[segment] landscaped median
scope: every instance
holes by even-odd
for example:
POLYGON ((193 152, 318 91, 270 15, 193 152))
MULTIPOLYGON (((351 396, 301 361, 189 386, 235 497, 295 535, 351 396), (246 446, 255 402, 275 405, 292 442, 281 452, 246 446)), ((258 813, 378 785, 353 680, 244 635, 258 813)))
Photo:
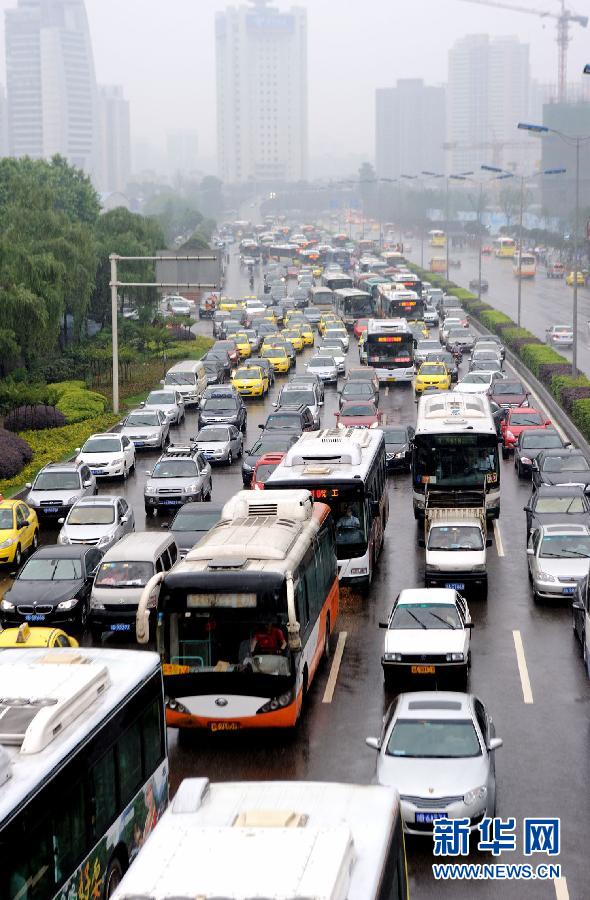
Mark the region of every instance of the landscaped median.
POLYGON ((586 439, 590 442, 590 381, 583 373, 574 378, 571 373, 571 362, 527 330, 518 326, 508 315, 496 310, 489 304, 480 300, 471 292, 445 279, 413 264, 407 265, 424 280, 456 297, 471 317, 491 332, 500 336, 506 347, 510 349, 549 392, 586 439))

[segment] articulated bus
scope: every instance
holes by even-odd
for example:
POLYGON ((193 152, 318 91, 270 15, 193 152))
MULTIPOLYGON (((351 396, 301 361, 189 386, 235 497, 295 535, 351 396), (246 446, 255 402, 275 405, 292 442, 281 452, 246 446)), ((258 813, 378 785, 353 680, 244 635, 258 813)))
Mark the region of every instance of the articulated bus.
POLYGON ((155 833, 119 887, 115 900, 215 897, 283 898, 322 897, 336 900, 408 900, 408 881, 399 796, 395 788, 382 786, 293 781, 210 782, 205 778, 184 779, 155 833))
POLYGON ((168 779, 162 674, 159 658, 153 653, 117 649, 81 648, 27 649, 4 649, 0 654, 0 742, 0 897, 4 900, 69 900, 80 897, 110 900, 125 871, 156 825, 168 804, 168 779))
POLYGON ((413 443, 412 466, 413 503, 415 519, 424 517, 426 486, 455 491, 481 489, 483 484, 486 494, 486 510, 488 518, 497 518, 500 513, 500 466, 496 428, 487 398, 483 395, 442 392, 440 394, 423 396, 419 400, 416 430, 413 443))
POLYGON ((528 278, 533 278, 536 274, 536 256, 532 253, 523 252, 520 256, 517 252, 514 258, 513 269, 513 273, 515 277, 528 278))
POLYGON ((414 360, 414 336, 405 318, 370 319, 365 334, 364 350, 366 354, 366 363, 374 368, 380 382, 391 383, 411 383, 415 375, 414 360))
POLYGON ((360 318, 367 318, 375 314, 375 302, 371 294, 367 292, 353 288, 348 289, 338 289, 334 291, 334 309, 349 330, 353 328, 355 322, 360 318))
POLYGON ((498 258, 508 258, 513 259, 516 252, 516 242, 511 237, 502 237, 495 239, 493 243, 495 256, 498 258))
POLYGON ((336 547, 338 559, 338 573, 341 583, 363 588, 371 583, 375 567, 382 548, 384 533, 389 513, 385 446, 382 431, 377 429, 337 429, 305 433, 287 452, 266 483, 266 489, 291 489, 298 487, 307 488, 314 498, 330 506, 336 526, 336 547))
POLYGON ((446 244, 446 236, 444 231, 435 229, 429 231, 429 240, 430 246, 435 247, 444 247, 446 244))
POLYGON ((308 490, 274 491, 267 482, 264 492, 241 491, 224 505, 219 523, 169 572, 156 574, 144 588, 139 604, 136 625, 138 642, 148 641, 150 609, 158 608, 157 645, 163 664, 167 724, 172 727, 208 729, 212 732, 234 732, 241 729, 284 728, 296 725, 307 692, 322 658, 329 655, 331 634, 338 616, 339 600, 335 529, 329 506, 314 502, 308 490))

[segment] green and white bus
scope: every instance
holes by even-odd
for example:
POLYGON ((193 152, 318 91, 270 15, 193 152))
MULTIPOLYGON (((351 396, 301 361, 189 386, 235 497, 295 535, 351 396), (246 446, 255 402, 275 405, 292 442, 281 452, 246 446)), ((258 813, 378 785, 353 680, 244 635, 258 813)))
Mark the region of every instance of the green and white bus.
POLYGON ((142 651, 79 648, 31 649, 7 649, 0 654, 0 750, 0 897, 4 900, 108 900, 168 804, 168 767, 165 736, 163 684, 158 655, 142 651))

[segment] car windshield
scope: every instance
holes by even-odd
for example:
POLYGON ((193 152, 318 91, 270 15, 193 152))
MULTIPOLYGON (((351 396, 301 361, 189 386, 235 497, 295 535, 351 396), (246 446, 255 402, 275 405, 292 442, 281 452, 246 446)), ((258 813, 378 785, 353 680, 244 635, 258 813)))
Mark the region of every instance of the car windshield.
POLYGON ((67 520, 67 525, 107 525, 115 522, 115 509, 113 505, 97 506, 99 505, 80 505, 72 508, 67 520))
POLYGON ((13 525, 13 510, 8 508, 0 509, 0 530, 12 529, 13 525))
POLYGON ((461 383, 472 384, 489 384, 490 380, 489 374, 483 373, 469 373, 463 378, 461 383))
POLYGON ((419 373, 421 375, 446 375, 445 364, 429 363, 424 365, 420 368, 419 373))
POLYGON ((400 444, 408 442, 408 437, 407 433, 405 429, 392 429, 390 430, 384 430, 384 436, 386 444, 400 444))
POLYGON ((483 360, 481 359, 477 360, 473 360, 472 365, 472 370, 477 370, 493 372, 501 372, 501 362, 497 359, 483 360))
POLYGON ((526 392, 523 386, 520 382, 510 381, 501 381, 494 384, 493 393, 498 395, 502 394, 507 395, 518 395, 525 394, 526 392))
POLYGON ((546 457, 542 464, 542 471, 550 473, 575 472, 587 471, 589 467, 587 460, 580 454, 571 455, 557 456, 550 456, 546 457))
POLYGON ((278 358, 285 358, 287 354, 283 348, 271 348, 263 350, 262 356, 267 359, 278 358))
POLYGON ((313 390, 283 389, 280 395, 280 405, 285 406, 297 406, 302 405, 313 406, 317 402, 313 390))
POLYGON ((428 361, 441 361, 447 365, 447 369, 450 366, 454 366, 454 361, 451 353, 447 351, 442 351, 439 350, 435 351, 430 351, 426 357, 428 361))
POLYGON ((271 429, 279 429, 286 428, 291 430, 300 427, 299 417, 291 414, 284 414, 278 413, 269 415, 264 428, 271 429))
POLYGON ((530 448, 535 449, 552 449, 562 447, 562 442, 560 437, 557 433, 553 433, 546 431, 539 434, 523 433, 520 446, 524 449, 530 448))
POLYGON ((202 406, 202 412, 210 412, 226 414, 234 414, 237 410, 237 405, 234 399, 230 397, 225 397, 219 398, 216 397, 205 400, 202 406))
POLYGON ((202 532, 207 531, 219 522, 220 518, 220 513, 188 509, 183 508, 177 514, 170 527, 170 531, 197 531, 202 532))
POLYGON ((33 485, 33 490, 37 491, 60 490, 78 490, 80 487, 80 480, 78 472, 42 472, 37 477, 33 485))
POLYGON ((389 628, 394 629, 410 630, 423 629, 433 629, 440 630, 447 629, 454 630, 462 627, 462 623, 454 605, 445 604, 417 603, 415 604, 397 605, 389 628))
POLYGON ((348 382, 344 387, 342 391, 342 396, 348 396, 348 395, 361 397, 362 396, 371 397, 375 394, 372 385, 367 382, 356 382, 352 383, 348 382))
POLYGON ((534 513, 545 514, 577 514, 585 512, 584 500, 580 497, 574 496, 568 497, 539 497, 534 508, 534 513))
POLYGON ((18 580, 51 581, 66 581, 80 579, 82 576, 82 564, 80 559, 66 558, 36 558, 32 557, 26 564, 18 576, 18 580))
POLYGON ((291 437, 276 435, 265 435, 265 437, 257 441, 249 451, 250 455, 257 457, 261 456, 268 452, 284 452, 290 447, 293 442, 291 437))
POLYGON ((176 403, 176 398, 174 392, 158 391, 153 391, 147 396, 146 405, 172 405, 176 403))
POLYGON ((207 374, 218 374, 220 366, 215 362, 208 360, 204 360, 204 367, 207 374))
POLYGON ((413 758, 430 758, 455 759, 474 757, 481 755, 481 749, 473 723, 469 720, 410 719, 408 720, 400 719, 395 723, 386 748, 386 754, 391 756, 413 758))
POLYGON ((113 562, 102 562, 96 575, 95 582, 95 587, 108 588, 143 587, 154 574, 154 567, 151 562, 143 561, 139 562, 127 561, 115 561, 113 562))
POLYGON ((539 558, 590 558, 590 536, 582 534, 558 535, 554 534, 545 536, 542 541, 539 552, 539 558))
POLYGON ((119 438, 115 437, 99 437, 90 439, 82 446, 82 453, 106 453, 121 452, 121 443, 119 438))
POLYGON ((357 404, 350 402, 344 405, 341 410, 341 416, 359 416, 363 417, 376 415, 375 407, 371 404, 367 403, 361 403, 357 404))
POLYGON ((316 357, 312 358, 308 364, 308 367, 315 368, 334 368, 335 365, 333 357, 322 356, 324 357, 316 357))
POLYGON ((430 532, 428 542, 428 550, 453 551, 483 550, 483 542, 481 530, 474 526, 434 526, 430 532))
POLYGON ((449 330, 449 340, 457 339, 461 340, 465 339, 469 339, 471 336, 467 329, 454 327, 449 330))
POLYGON ((166 385, 194 385, 196 382, 196 377, 194 373, 188 372, 177 372, 175 373, 168 373, 165 378, 166 385))
POLYGON ((199 430, 197 437, 197 441, 210 442, 227 442, 229 438, 228 428, 208 427, 199 430))
POLYGON ((258 466, 255 473, 256 482, 261 483, 265 483, 272 473, 277 467, 278 463, 265 463, 258 466))
POLYGON ((198 475, 198 470, 195 461, 191 459, 186 459, 166 458, 155 464, 152 475, 153 478, 169 478, 194 477, 198 475))
POLYGON ((150 426, 160 426, 160 421, 156 413, 151 413, 147 412, 145 413, 138 413, 129 415, 125 421, 125 426, 133 427, 150 426))
POLYGON ((533 411, 526 413, 519 413, 511 415, 509 419, 508 427, 513 426, 538 426, 544 424, 544 420, 539 413, 533 411))

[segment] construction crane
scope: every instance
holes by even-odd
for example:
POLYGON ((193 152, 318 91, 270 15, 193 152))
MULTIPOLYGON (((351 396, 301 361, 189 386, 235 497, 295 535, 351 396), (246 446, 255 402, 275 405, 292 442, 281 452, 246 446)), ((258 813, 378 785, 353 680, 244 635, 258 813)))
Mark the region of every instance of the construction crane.
POLYGON ((558 98, 560 102, 565 102, 567 98, 567 60, 568 46, 571 40, 569 27, 571 23, 576 23, 585 29, 588 25, 589 20, 587 16, 579 15, 565 8, 565 0, 560 0, 561 12, 534 9, 515 4, 499 2, 495 0, 464 0, 466 2, 530 14, 543 18, 549 18, 557 20, 558 70, 558 98))

